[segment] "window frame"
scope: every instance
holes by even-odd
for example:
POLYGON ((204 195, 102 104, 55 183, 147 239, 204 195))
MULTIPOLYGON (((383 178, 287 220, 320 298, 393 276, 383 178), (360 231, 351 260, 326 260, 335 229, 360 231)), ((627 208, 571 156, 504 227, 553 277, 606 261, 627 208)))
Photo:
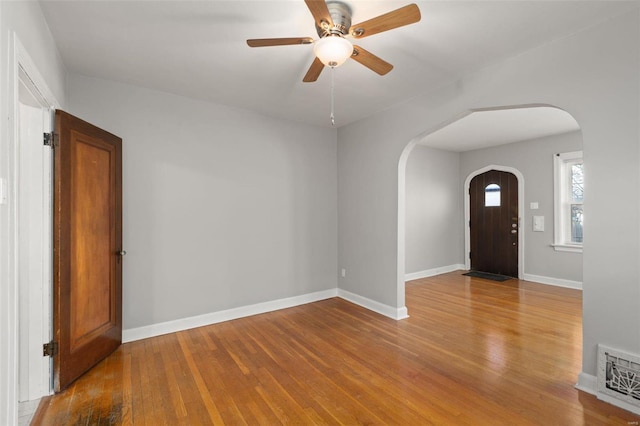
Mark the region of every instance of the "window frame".
POLYGON ((577 164, 583 164, 583 151, 571 151, 573 152, 560 153, 554 155, 554 244, 552 245, 556 251, 575 252, 582 253, 583 249, 583 243, 575 243, 571 241, 571 204, 583 204, 583 201, 574 201, 571 197, 571 166, 577 164))

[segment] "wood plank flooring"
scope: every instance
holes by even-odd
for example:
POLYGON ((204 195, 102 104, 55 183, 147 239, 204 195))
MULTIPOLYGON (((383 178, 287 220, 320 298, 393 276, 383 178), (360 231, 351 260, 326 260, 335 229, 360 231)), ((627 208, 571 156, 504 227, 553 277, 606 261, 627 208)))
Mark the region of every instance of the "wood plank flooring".
POLYGON ((581 292, 515 280, 500 283, 464 276, 457 272, 406 283, 409 319, 396 322, 338 298, 126 344, 63 392, 48 399, 37 413, 34 425, 196 425, 221 424, 239 425, 308 424, 453 425, 575 425, 638 424, 640 418, 573 388, 581 366, 581 292))

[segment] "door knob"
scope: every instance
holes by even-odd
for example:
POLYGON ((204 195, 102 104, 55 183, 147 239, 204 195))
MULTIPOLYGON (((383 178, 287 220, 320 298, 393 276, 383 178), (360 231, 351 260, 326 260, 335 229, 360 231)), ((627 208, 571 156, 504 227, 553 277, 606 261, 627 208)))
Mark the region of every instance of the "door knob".
POLYGON ((122 250, 121 250, 117 252, 117 255, 121 256, 125 256, 126 255, 126 251, 122 250))
POLYGON ((516 229, 512 229, 511 232, 512 234, 516 234, 517 232, 517 230, 516 229))

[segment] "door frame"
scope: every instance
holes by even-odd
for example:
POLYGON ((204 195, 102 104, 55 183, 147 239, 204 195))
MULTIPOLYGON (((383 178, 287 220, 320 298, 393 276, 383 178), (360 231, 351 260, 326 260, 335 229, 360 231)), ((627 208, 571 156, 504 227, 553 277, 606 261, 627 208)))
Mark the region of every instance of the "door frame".
POLYGON ((42 135, 50 126, 50 116, 48 108, 43 106, 41 97, 30 83, 27 76, 21 71, 20 80, 24 85, 19 88, 20 96, 29 96, 28 108, 34 112, 18 116, 19 126, 39 127, 36 134, 31 134, 27 140, 19 139, 18 148, 20 162, 18 169, 19 175, 17 204, 18 218, 18 260, 18 334, 19 401, 30 401, 50 393, 50 359, 42 356, 42 344, 50 339, 51 324, 50 307, 52 276, 51 250, 52 232, 52 151, 42 143, 42 135))
MULTIPOLYGON (((6 181, 2 182, 7 214, 0 225, 7 238, 0 246, 0 251, 5 253, 3 260, 7 266, 6 270, 0 272, 0 277, 7 285, 0 298, 0 308, 6 312, 7 325, 0 332, 0 337, 3 341, 0 358, 6 360, 0 368, 7 369, 2 373, 7 379, 0 387, 0 393, 6 394, 6 413, 1 413, 10 422, 17 422, 18 392, 18 373, 19 357, 18 346, 19 324, 19 273, 18 268, 20 240, 18 225, 19 216, 18 203, 21 189, 18 184, 20 157, 19 134, 20 130, 19 111, 20 82, 22 78, 36 92, 43 109, 43 113, 59 108, 60 104, 53 94, 31 57, 15 32, 10 32, 7 74, 8 85, 6 94, 8 119, 6 131, 7 141, 6 150, 8 167, 6 177, 6 181)), ((28 320, 42 335, 28 338, 41 340, 43 344, 48 341, 52 331, 51 320, 52 295, 50 285, 41 288, 38 298, 42 300, 42 309, 31 309, 28 320)), ((49 384, 48 389, 40 389, 36 394, 41 393, 40 397, 51 394, 51 368, 41 368, 36 374, 43 374, 42 381, 49 384)), ((52 235, 42 239, 42 248, 44 253, 48 253, 49 260, 45 258, 43 268, 52 266, 53 254, 48 248, 52 247, 52 235)), ((36 353, 31 353, 27 356, 42 363, 42 348, 36 353)), ((44 123, 46 132, 52 130, 53 120, 48 120, 50 124, 44 123)), ((52 200, 42 200, 50 206, 52 200)), ((52 207, 49 214, 53 214, 52 207)))
POLYGON ((475 177, 491 170, 495 170, 512 173, 516 178, 518 182, 518 276, 519 279, 523 279, 524 273, 524 246, 525 234, 522 230, 524 229, 524 175, 517 169, 509 166, 495 165, 489 165, 474 171, 467 176, 464 185, 464 189, 465 249, 464 257, 465 259, 465 269, 470 270, 471 266, 470 252, 471 248, 470 233, 470 195, 469 193, 471 180, 475 177))

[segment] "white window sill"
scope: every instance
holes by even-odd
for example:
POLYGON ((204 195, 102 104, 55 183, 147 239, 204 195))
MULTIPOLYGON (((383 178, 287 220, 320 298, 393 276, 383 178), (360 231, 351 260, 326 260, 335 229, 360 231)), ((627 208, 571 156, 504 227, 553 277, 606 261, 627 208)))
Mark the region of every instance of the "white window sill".
POLYGON ((556 244, 552 244, 552 248, 553 247, 555 251, 567 252, 582 253, 583 249, 582 245, 578 245, 556 244))

